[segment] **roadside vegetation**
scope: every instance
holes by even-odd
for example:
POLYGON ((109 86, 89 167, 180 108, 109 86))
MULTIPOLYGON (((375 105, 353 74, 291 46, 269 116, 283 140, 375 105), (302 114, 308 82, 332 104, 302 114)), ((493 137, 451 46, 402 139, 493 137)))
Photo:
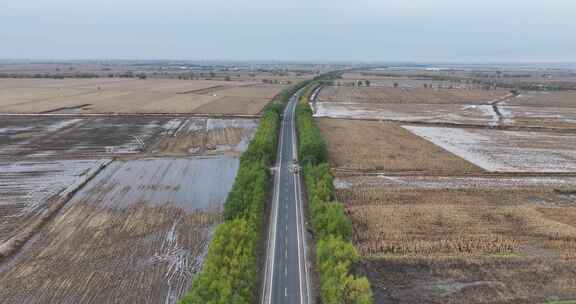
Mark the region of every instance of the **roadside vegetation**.
MULTIPOLYGON (((297 108, 297 123, 299 143, 299 154, 308 194, 311 221, 315 233, 318 269, 320 273, 321 287, 320 293, 323 304, 338 304, 342 303, 359 304, 373 303, 373 298, 371 288, 367 279, 354 273, 353 267, 359 260, 359 255, 351 242, 352 236, 352 223, 346 215, 344 205, 335 201, 333 181, 329 166, 326 144, 313 120, 312 112, 307 102, 309 97, 303 97, 297 108)), ((315 88, 306 91, 304 95, 308 96, 315 88)), ((309 87, 315 87, 314 83, 309 87)))
MULTIPOLYGON (((258 265, 257 259, 258 241, 261 234, 261 230, 265 205, 269 197, 270 185, 269 167, 273 164, 275 158, 281 110, 291 94, 283 93, 280 101, 269 105, 265 110, 257 131, 248 148, 241 156, 240 164, 235 183, 227 198, 224 210, 224 223, 218 226, 212 239, 202 272, 193 281, 191 291, 180 300, 181 304, 204 303, 253 303, 257 297, 258 265)), ((287 92, 292 92, 295 88, 289 88, 287 92)))

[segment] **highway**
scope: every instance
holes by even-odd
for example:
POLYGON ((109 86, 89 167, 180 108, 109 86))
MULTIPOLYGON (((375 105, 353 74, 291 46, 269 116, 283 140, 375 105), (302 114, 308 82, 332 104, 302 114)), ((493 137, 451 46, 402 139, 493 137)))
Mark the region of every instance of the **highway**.
POLYGON ((310 304, 310 284, 306 256, 306 242, 300 178, 298 170, 294 170, 294 160, 297 160, 297 144, 295 126, 295 109, 300 94, 296 93, 291 99, 285 110, 282 121, 279 141, 278 152, 274 181, 274 194, 271 209, 271 216, 267 247, 266 262, 261 300, 261 304, 310 304))

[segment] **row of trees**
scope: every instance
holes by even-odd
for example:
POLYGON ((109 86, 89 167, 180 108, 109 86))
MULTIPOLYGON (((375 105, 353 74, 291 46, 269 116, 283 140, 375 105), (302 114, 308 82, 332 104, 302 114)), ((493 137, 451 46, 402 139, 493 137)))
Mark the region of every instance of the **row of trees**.
POLYGON ((180 300, 180 304, 205 304, 252 303, 256 300, 258 267, 257 257, 258 241, 260 236, 264 210, 270 188, 269 166, 274 162, 280 120, 281 104, 276 104, 268 107, 264 112, 258 129, 247 150, 241 156, 239 169, 235 182, 225 204, 224 213, 225 222, 218 227, 210 244, 203 270, 194 280, 190 292, 180 300))
POLYGON ((366 278, 354 275, 353 266, 359 259, 358 253, 351 242, 352 234, 352 224, 346 215, 344 205, 335 201, 333 181, 329 166, 326 144, 313 120, 312 112, 308 104, 301 102, 297 108, 297 121, 299 144, 299 155, 302 163, 311 214, 311 220, 317 243, 317 260, 321 283, 321 296, 323 304, 369 304, 373 302, 373 297, 369 282, 366 278))

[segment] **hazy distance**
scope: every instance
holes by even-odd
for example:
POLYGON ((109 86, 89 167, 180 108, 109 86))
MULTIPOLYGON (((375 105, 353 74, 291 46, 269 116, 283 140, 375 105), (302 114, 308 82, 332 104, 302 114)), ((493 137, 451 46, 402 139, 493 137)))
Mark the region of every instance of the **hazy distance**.
POLYGON ((347 1, 339 0, 293 0, 287 1, 247 0, 167 0, 161 1, 139 0, 87 0, 83 1, 63 0, 0 0, 0 58, 61 59, 148 59, 354 61, 471 62, 576 62, 576 3, 572 0, 469 0, 422 0, 400 1, 366 0, 347 1))

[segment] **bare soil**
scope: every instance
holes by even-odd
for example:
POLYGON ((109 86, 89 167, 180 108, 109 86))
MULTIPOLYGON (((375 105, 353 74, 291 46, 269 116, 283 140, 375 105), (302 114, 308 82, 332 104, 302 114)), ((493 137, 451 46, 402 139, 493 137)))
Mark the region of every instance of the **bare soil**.
POLYGON ((576 269, 573 264, 565 261, 517 258, 486 260, 481 261, 412 259, 373 259, 365 260, 360 268, 364 270, 372 284, 376 303, 410 304, 414 303, 461 304, 540 304, 560 300, 568 300, 576 298, 576 269))

